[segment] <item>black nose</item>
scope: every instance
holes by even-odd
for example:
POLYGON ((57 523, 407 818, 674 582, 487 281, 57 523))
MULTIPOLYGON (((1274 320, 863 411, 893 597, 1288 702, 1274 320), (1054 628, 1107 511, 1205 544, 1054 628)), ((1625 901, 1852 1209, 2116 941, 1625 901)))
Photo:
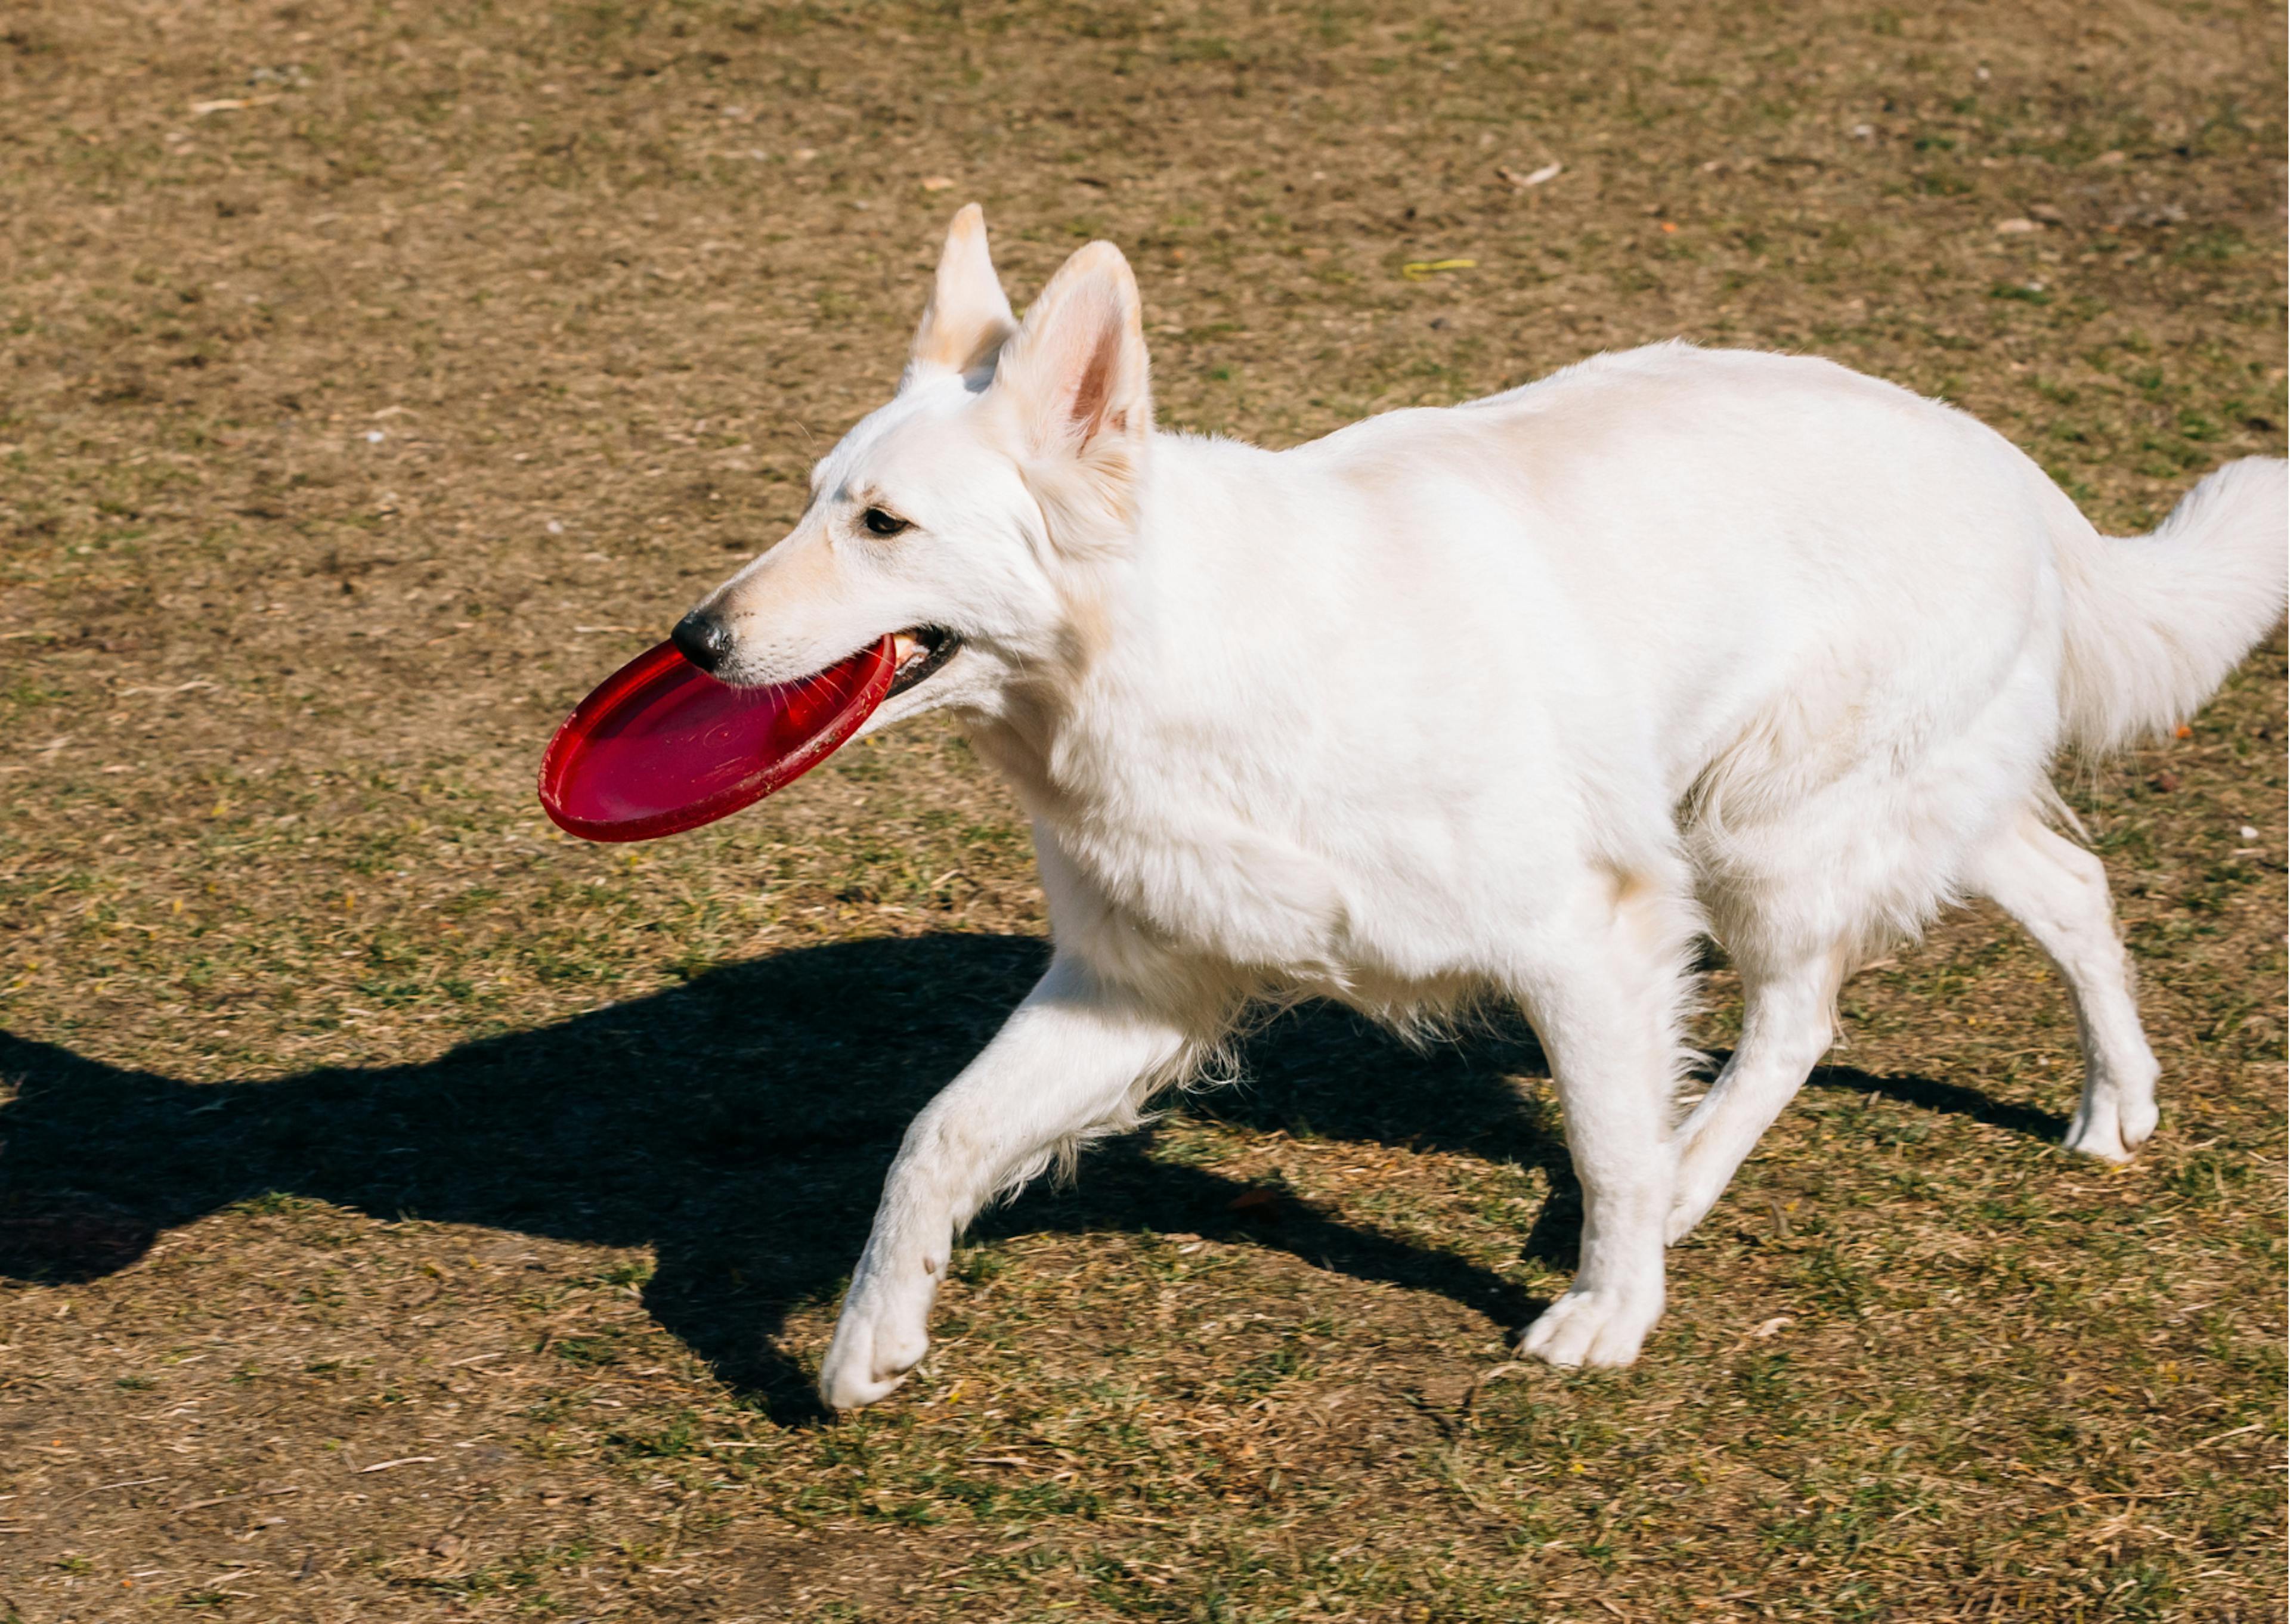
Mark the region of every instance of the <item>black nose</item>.
POLYGON ((733 640, 729 630, 719 622, 695 610, 677 622, 670 639, 685 658, 701 669, 714 673, 731 652, 733 640))

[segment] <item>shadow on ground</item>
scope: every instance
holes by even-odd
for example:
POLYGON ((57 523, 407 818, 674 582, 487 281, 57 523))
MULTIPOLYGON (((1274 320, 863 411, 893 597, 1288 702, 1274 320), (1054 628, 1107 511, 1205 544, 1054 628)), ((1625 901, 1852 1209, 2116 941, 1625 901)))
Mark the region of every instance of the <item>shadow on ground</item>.
MULTIPOLYGON (((473 1224, 582 1243, 655 1249, 646 1304, 660 1324, 785 1420, 812 1412, 808 1374, 772 1344, 790 1309, 839 1289, 864 1237, 883 1173, 912 1114, 975 1052, 1040 970, 1045 948, 1032 939, 952 934, 826 945, 710 972, 681 987, 533 1031, 477 1041, 418 1067, 325 1070, 261 1084, 196 1084, 110 1067, 0 1032, 0 1076, 19 1091, 0 1113, 0 1273, 21 1278, 90 1279, 127 1266, 166 1228, 270 1190, 315 1198, 379 1216, 473 1224)), ((1283 1017, 1247 1047, 1245 1085, 1196 1098, 1193 1107, 1240 1124, 1506 1158, 1549 1171, 1552 1193, 1525 1244, 1527 1253, 1571 1267, 1581 1204, 1561 1145, 1505 1079, 1541 1068, 1530 1038, 1494 1032, 1421 1053, 1340 1012, 1321 1006, 1283 1017)), ((1148 1158, 1149 1132, 1098 1150, 1076 1189, 1039 1189, 981 1223, 982 1235, 1111 1229, 1238 1236, 1354 1276, 1439 1292, 1509 1328, 1540 1308, 1512 1283, 1461 1259, 1341 1221, 1295 1200, 1265 1201, 1233 1179, 1148 1158)), ((1927 1080, 1830 1071, 1820 1081, 2045 1133, 2059 1123, 1927 1080)))

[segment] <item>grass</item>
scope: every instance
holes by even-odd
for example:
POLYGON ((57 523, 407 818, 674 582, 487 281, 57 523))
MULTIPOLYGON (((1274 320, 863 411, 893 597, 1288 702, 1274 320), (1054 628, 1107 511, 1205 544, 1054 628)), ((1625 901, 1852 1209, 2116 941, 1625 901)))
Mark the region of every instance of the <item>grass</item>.
MULTIPOLYGON (((2282 1612, 2284 644, 2270 643, 2181 740, 2060 777, 2111 870, 2165 1073, 2163 1132, 2128 1172, 2055 1150, 2076 1087, 2072 1016, 2036 953, 1989 913, 1958 916, 1846 989, 1846 1040, 1674 1264, 1672 1312, 1634 1370, 1568 1376, 1509 1361, 1506 1340, 1567 1276, 1581 1213, 1533 1041, 1501 1028, 1419 1057, 1324 1009, 1286 1017, 1251 1044, 1245 1076, 987 1220, 957 1255, 928 1366, 886 1406, 830 1424, 807 1391, 884 1168, 909 1114, 974 1051, 1041 963, 1043 916, 1017 809, 950 731, 928 724, 851 749, 764 807, 669 843, 607 851, 555 836, 530 797, 538 748, 572 699, 789 520, 812 454, 892 386, 944 215, 978 197, 1020 302, 1081 239, 1113 236, 1139 267, 1165 420, 1288 444, 1387 407, 1468 398, 1604 348, 1669 337, 1816 351, 1966 406, 2014 437, 2112 532, 2150 526, 2202 469, 2285 444, 2280 29, 2267 8, 1621 7, 659 4, 76 8, 34 0, 0 36, 0 1618, 1405 1620, 2262 1619, 2282 1612)), ((1738 1012, 1721 964, 1701 1040, 1722 1053, 1738 1012)))

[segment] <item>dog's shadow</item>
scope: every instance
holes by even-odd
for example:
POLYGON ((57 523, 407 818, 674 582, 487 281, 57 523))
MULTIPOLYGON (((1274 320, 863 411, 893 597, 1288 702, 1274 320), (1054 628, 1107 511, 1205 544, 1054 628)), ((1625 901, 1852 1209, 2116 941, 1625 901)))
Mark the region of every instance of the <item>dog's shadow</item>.
MULTIPOLYGON (((128 1265, 166 1228, 268 1191, 312 1197, 388 1219, 414 1216, 605 1245, 651 1245, 657 1261, 645 1299, 657 1321, 782 1420, 814 1413, 807 1374, 773 1345, 789 1312, 838 1290, 863 1239, 884 1172, 911 1115, 977 1051, 1043 966, 1045 946, 1033 939, 949 934, 820 946, 709 972, 680 987, 537 1030, 473 1042, 426 1064, 364 1070, 326 1069, 268 1084, 196 1085, 90 1061, 60 1048, 0 1034, 0 1078, 17 1091, 0 1112, 0 1273, 25 1279, 92 1279, 128 1265)), ((1506 1079, 1541 1068, 1530 1037, 1497 1032, 1418 1052, 1339 1011, 1314 1007, 1283 1018, 1248 1045, 1246 1084, 1189 1106, 1245 1126, 1456 1150, 1547 1169, 1551 1194, 1525 1243, 1529 1254, 1570 1264, 1581 1206, 1562 1145, 1506 1079)), ((1498 1274, 1204 1170, 1149 1158, 1147 1133, 1098 1149, 1073 1190, 1037 1189, 986 1220, 982 1232, 1140 1230, 1238 1236, 1357 1276, 1437 1291, 1512 1328, 1539 1306, 1498 1274)), ((1930 1083, 1849 1076, 1841 1084, 1970 1111, 1987 1101, 1936 1100, 1930 1083)))

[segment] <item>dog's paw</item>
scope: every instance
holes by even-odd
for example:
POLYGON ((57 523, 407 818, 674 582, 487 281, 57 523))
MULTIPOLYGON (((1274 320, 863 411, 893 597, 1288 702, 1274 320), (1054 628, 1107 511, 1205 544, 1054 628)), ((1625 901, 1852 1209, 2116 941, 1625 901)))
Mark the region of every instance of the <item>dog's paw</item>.
POLYGON ((2112 1063, 2093 1062, 2082 1097, 2062 1140, 2066 1148, 2118 1164, 2132 1160, 2134 1151, 2152 1135, 2159 1120, 2154 1089, 2158 1069, 2150 1055, 2142 1054, 2112 1063))
POLYGON ((874 1312, 855 1299, 846 1304, 822 1364, 819 1388, 821 1399, 838 1411, 860 1408, 877 1402, 901 1386, 928 1349, 928 1337, 921 1318, 874 1312))
POLYGON ((1558 1366, 1625 1366, 1635 1361, 1645 1335, 1661 1315, 1661 1295, 1576 1290, 1561 1296, 1523 1333, 1519 1352, 1558 1366))
POLYGON ((2118 1164, 2132 1162, 2136 1148, 2151 1135, 2158 1117, 2154 1106, 2126 1111, 2110 1103, 2097 1108, 2078 1109, 2071 1121, 2063 1141, 2065 1148, 2118 1164))

